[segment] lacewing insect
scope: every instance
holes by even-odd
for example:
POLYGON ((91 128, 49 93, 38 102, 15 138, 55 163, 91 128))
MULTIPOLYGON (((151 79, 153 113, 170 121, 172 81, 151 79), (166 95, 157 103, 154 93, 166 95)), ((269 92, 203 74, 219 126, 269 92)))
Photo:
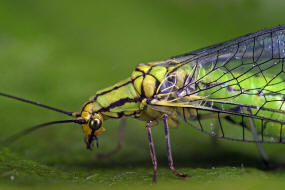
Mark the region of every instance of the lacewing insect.
POLYGON ((170 169, 178 177, 184 178, 188 175, 178 173, 174 167, 172 158, 169 134, 169 126, 177 126, 179 121, 183 121, 192 127, 211 136, 231 140, 257 143, 264 162, 268 164, 268 159, 260 144, 265 143, 285 143, 285 131, 284 127, 285 119, 285 65, 284 61, 285 55, 285 24, 251 34, 223 43, 215 45, 162 61, 138 65, 129 78, 96 93, 83 107, 80 112, 69 112, 3 93, 0 95, 42 107, 74 117, 76 119, 49 122, 38 125, 21 132, 8 139, 7 143, 39 128, 60 123, 77 123, 82 126, 86 141, 87 148, 91 149, 94 140, 98 143, 98 136, 104 132, 103 121, 110 119, 118 119, 124 117, 131 117, 145 121, 150 153, 153 165, 153 180, 156 181, 157 165, 155 150, 151 131, 151 127, 157 124, 159 120, 163 120, 166 145, 170 169))

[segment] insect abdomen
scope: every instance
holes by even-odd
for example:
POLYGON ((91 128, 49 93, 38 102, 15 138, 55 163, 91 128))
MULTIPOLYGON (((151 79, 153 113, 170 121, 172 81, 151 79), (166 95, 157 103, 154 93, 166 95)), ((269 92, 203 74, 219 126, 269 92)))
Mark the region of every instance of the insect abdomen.
MULTIPOLYGON (((285 109, 284 98, 282 91, 285 87, 284 80, 280 77, 271 75, 267 72, 266 79, 262 74, 256 75, 252 73, 242 74, 233 72, 230 74, 226 75, 221 71, 216 71, 216 77, 224 75, 224 77, 217 80, 217 82, 212 83, 205 80, 201 82, 200 86, 205 85, 204 89, 209 89, 199 93, 199 95, 208 99, 213 100, 213 108, 219 108, 219 109, 232 111, 244 114, 247 114, 262 118, 266 118, 278 121, 285 121, 284 114, 285 109), (234 80, 233 79, 232 75, 237 76, 241 75, 243 76, 234 80)), ((277 122, 269 121, 258 119, 252 119, 254 126, 258 133, 262 133, 265 135, 279 137, 282 126, 277 122)), ((241 120, 243 118, 239 116, 232 115, 227 117, 236 123, 244 124, 248 128, 250 128, 250 123, 247 119, 241 120)), ((213 81, 212 77, 209 81, 213 81)))

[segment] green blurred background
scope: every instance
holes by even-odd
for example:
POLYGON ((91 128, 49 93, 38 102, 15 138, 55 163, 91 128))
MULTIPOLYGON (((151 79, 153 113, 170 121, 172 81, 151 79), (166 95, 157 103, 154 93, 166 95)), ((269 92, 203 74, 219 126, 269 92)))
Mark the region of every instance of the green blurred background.
MULTIPOLYGON (((161 60, 177 55, 263 29, 273 27, 280 24, 284 24, 285 4, 282 0, 277 1, 245 0, 220 1, 160 0, 88 0, 79 2, 63 0, 37 1, 3 1, 0 4, 0 91, 70 111, 79 111, 84 103, 99 90, 128 77, 137 64, 161 60)), ((178 169, 192 176, 189 180, 178 180, 168 169, 162 126, 155 127, 153 131, 159 164, 158 177, 158 184, 152 186, 152 166, 143 122, 128 118, 126 133, 122 150, 109 160, 95 160, 96 153, 105 153, 111 151, 116 145, 119 121, 105 121, 106 132, 100 138, 100 148, 92 151, 86 150, 81 127, 74 124, 69 124, 43 129, 25 137, 8 147, 0 147, 0 188, 17 189, 21 186, 27 188, 34 187, 71 189, 79 186, 88 189, 111 187, 127 189, 150 187, 159 189, 186 188, 202 189, 210 187, 220 189, 265 189, 285 186, 285 171, 265 171, 255 145, 219 140, 216 144, 208 137, 182 124, 178 129, 171 129, 171 136, 174 160, 178 169)), ((30 105, 0 97, 0 139, 3 139, 27 127, 44 122, 68 118, 64 115, 30 105)), ((265 148, 273 162, 285 162, 285 147, 281 145, 264 145, 265 148)))

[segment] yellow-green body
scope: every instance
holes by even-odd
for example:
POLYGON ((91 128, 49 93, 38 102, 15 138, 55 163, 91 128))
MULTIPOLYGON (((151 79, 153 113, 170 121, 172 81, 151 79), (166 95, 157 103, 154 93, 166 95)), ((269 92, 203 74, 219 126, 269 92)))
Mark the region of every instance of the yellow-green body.
MULTIPOLYGON (((159 88, 162 81, 165 77, 167 73, 173 69, 173 68, 169 62, 155 62, 157 63, 142 64, 138 65, 132 73, 130 77, 117 83, 110 87, 104 89, 97 92, 94 97, 83 106, 81 114, 83 118, 88 120, 93 113, 99 116, 97 117, 102 117, 102 120, 111 119, 109 118, 116 119, 121 118, 126 116, 135 118, 140 120, 147 121, 151 121, 158 120, 163 113, 161 111, 154 109, 146 103, 147 101, 152 99, 157 93, 159 88)), ((90 134, 91 130, 87 124, 83 125, 83 129, 86 136, 90 134)), ((171 115, 168 119, 170 126, 175 126, 178 124, 171 115)), ((106 130, 102 126, 101 130, 96 131, 94 135, 99 135, 106 130)))
MULTIPOLYGON (((253 139, 251 133, 247 138, 244 129, 253 129, 256 133, 261 134, 260 139, 263 143, 265 137, 272 137, 266 142, 283 142, 283 135, 285 143, 285 129, 283 130, 285 115, 285 76, 284 72, 285 42, 285 29, 282 27, 250 35, 231 41, 199 50, 180 56, 174 57, 164 61, 138 65, 128 78, 108 88, 99 91, 82 109, 83 119, 89 122, 89 118, 95 115, 105 120, 111 118, 120 118, 126 116, 133 117, 148 122, 160 119, 163 114, 167 114, 169 125, 177 126, 177 121, 182 119, 189 125, 210 135, 233 140, 255 142, 257 137, 253 139), (235 128, 232 126, 239 126, 238 131, 231 133, 235 128), (216 129, 221 132, 216 133, 216 129)), ((86 123, 83 127, 86 137, 92 131, 86 123)), ((100 135, 103 131, 96 131, 95 135, 100 135)))
POLYGON ((156 119, 161 116, 158 112, 154 110, 147 106, 146 102, 148 98, 152 98, 156 93, 158 88, 165 76, 168 70, 167 67, 162 66, 157 63, 152 63, 148 64, 144 64, 138 65, 136 69, 132 72, 131 77, 119 82, 112 86, 102 90, 98 91, 95 96, 91 100, 93 103, 93 112, 101 113, 104 119, 115 118, 120 118, 124 116, 132 117, 143 120, 148 121, 156 119))
MULTIPOLYGON (((199 107, 205 101, 210 102, 219 108, 220 101, 215 99, 221 97, 230 97, 235 95, 238 90, 237 84, 231 88, 224 88, 218 93, 212 93, 216 88, 189 95, 185 95, 186 91, 197 89, 194 85, 187 85, 187 88, 184 87, 186 83, 190 83, 190 79, 195 80, 203 77, 210 71, 204 68, 195 68, 195 65, 191 66, 188 64, 182 65, 178 63, 174 59, 161 62, 156 62, 138 65, 132 73, 130 77, 108 88, 98 91, 94 97, 87 103, 92 103, 92 107, 90 111, 96 113, 100 113, 105 120, 111 118, 120 118, 126 116, 146 121, 152 121, 160 119, 163 113, 168 113, 169 116, 168 121, 171 126, 177 126, 178 114, 182 112, 179 108, 188 107, 189 109, 187 110, 189 117, 198 117, 192 108, 199 107), (171 78, 172 73, 176 73, 173 77, 176 85, 168 84, 167 78, 171 78), (195 70, 197 74, 192 74, 195 70), (182 91, 178 93, 180 87, 182 91), (150 107, 149 103, 153 103, 150 107)), ((245 105, 254 102, 258 106, 262 106, 263 100, 259 95, 250 96, 250 100, 245 94, 244 97, 240 95, 236 100, 240 105, 245 105)), ((248 80, 240 84, 245 87, 253 85, 257 87, 265 85, 262 76, 257 76, 248 80)), ((213 80, 223 75, 223 71, 217 71, 210 77, 205 77, 201 82, 203 86, 211 84, 213 80)), ((266 131, 267 133, 276 134, 280 131, 280 126, 268 128, 266 131)), ((232 85, 235 81, 229 81, 230 79, 230 75, 225 75, 219 81, 228 81, 226 84, 232 85)), ((229 109, 239 107, 225 104, 225 101, 222 101, 224 107, 229 109)), ((271 107, 277 107, 281 105, 281 101, 275 101, 271 107)), ((284 97, 278 96, 272 96, 271 99, 278 100, 284 97)), ((270 117, 280 117, 277 112, 270 117)), ((236 120, 234 115, 229 115, 232 120, 236 120)), ((283 84, 273 87, 277 89, 284 85, 283 84)), ((265 90, 272 90, 272 87, 266 87, 265 90)), ((276 77, 275 81, 281 81, 282 79, 276 77)), ((251 74, 245 74, 243 78, 250 76, 251 74)), ((261 128, 257 126, 257 131, 261 132, 261 128)), ((277 125, 273 123, 268 123, 268 125, 277 125)), ((256 112, 255 108, 250 111, 256 112)), ((263 111, 261 114, 268 114, 263 111)), ((227 99, 230 103, 231 98, 227 99)), ((208 119, 212 119, 209 115, 208 119)))

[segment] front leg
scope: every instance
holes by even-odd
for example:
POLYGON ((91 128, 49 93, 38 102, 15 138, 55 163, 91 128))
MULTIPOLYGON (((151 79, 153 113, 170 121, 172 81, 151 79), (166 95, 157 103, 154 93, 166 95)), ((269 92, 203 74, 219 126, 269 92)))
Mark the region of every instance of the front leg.
POLYGON ((167 153, 168 156, 169 166, 171 170, 176 176, 181 178, 185 178, 190 177, 186 174, 179 174, 175 168, 173 162, 172 154, 171 149, 170 139, 168 123, 167 118, 168 118, 167 114, 164 114, 162 117, 162 118, 164 122, 164 127, 165 137, 167 153))
POLYGON ((150 121, 146 124, 147 136, 148 134, 148 139, 150 154, 152 160, 153 166, 153 182, 156 182, 157 172, 157 162, 155 150, 152 136, 151 129, 152 126, 157 124, 157 122, 155 121, 150 121))
POLYGON ((104 154, 97 154, 96 157, 98 159, 107 159, 111 157, 117 153, 121 149, 124 136, 126 124, 126 119, 124 118, 122 118, 120 122, 119 130, 119 134, 116 148, 112 151, 108 153, 104 154))

